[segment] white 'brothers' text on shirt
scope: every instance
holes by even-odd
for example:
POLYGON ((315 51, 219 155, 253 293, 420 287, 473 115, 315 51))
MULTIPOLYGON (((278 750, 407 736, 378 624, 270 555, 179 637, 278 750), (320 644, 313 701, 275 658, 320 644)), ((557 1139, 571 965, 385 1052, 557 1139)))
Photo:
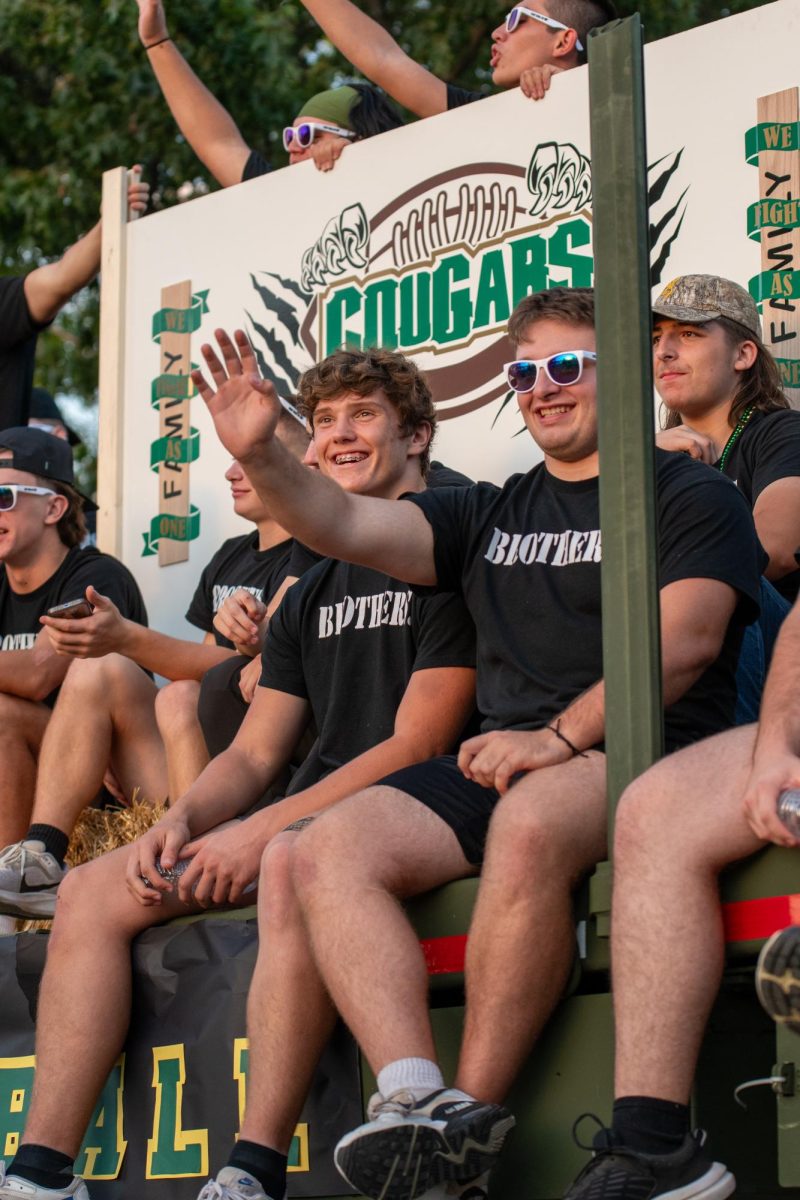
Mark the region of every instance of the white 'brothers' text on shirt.
POLYGON ((580 563, 601 563, 601 533, 599 529, 588 531, 567 530, 559 533, 546 532, 518 533, 511 534, 495 527, 485 557, 493 565, 512 566, 518 561, 526 565, 536 562, 558 567, 580 563))
POLYGON ((355 597, 347 595, 340 601, 332 605, 322 605, 319 609, 319 639, 341 635, 342 630, 352 625, 354 629, 377 628, 383 625, 396 626, 410 625, 410 607, 411 591, 387 591, 355 597))

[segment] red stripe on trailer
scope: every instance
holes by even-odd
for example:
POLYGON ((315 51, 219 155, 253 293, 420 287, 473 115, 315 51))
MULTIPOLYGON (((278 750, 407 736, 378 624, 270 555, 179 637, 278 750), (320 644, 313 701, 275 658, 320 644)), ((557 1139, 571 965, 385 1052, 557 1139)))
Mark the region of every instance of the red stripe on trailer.
POLYGON ((420 940, 429 976, 434 975, 463 972, 464 965, 467 935, 454 935, 420 940))
POLYGON ((800 923, 800 895, 792 894, 723 904, 723 918, 726 941, 730 943, 764 939, 773 933, 787 926, 800 923))

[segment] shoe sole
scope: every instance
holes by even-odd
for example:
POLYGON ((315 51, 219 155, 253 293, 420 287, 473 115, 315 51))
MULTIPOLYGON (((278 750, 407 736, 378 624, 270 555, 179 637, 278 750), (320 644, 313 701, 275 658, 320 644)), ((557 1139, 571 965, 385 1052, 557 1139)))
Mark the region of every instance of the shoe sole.
POLYGON ((24 919, 31 918, 45 918, 54 916, 56 901, 56 887, 50 891, 23 893, 13 892, 0 890, 0 914, 13 916, 24 919))
POLYGON ((714 1162, 704 1175, 683 1187, 660 1193, 655 1193, 654 1200, 723 1200, 732 1195, 736 1188, 735 1176, 722 1164, 714 1162))
POLYGON ((800 1034, 800 926, 791 926, 772 935, 762 948, 756 968, 756 989, 759 1000, 766 1011, 775 1021, 786 1026, 795 1032, 800 1034))
POLYGON ((353 1131, 338 1143, 334 1156, 337 1168, 347 1183, 357 1191, 373 1200, 416 1200, 436 1184, 448 1182, 466 1183, 488 1171, 494 1163, 515 1123, 515 1118, 499 1107, 492 1107, 483 1113, 479 1121, 465 1119, 463 1131, 451 1125, 448 1139, 428 1119, 408 1117, 395 1124, 353 1131))

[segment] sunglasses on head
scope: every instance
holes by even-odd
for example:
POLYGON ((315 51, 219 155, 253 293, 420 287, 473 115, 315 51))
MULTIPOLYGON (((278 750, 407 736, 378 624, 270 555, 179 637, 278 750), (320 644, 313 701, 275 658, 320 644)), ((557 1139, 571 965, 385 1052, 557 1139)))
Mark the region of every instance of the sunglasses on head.
MULTIPOLYGON (((511 34, 517 29, 522 18, 529 18, 538 21, 550 28, 564 30, 572 28, 546 15, 523 6, 515 6, 508 13, 506 19, 506 31, 511 34)), ((579 38, 576 37, 575 47, 581 53, 584 47, 579 38)))
POLYGON ((54 490, 46 488, 35 486, 16 484, 9 484, 7 485, 0 485, 0 511, 7 511, 12 510, 16 505, 17 497, 19 493, 35 495, 54 495, 58 494, 54 490))
POLYGON ((515 392, 524 393, 532 391, 536 384, 541 367, 552 383, 561 387, 565 387, 576 384, 582 376, 584 363, 595 363, 597 357, 595 352, 578 350, 560 352, 547 358, 538 360, 518 360, 504 365, 504 370, 509 387, 515 392))
POLYGON ((323 133, 331 133, 347 139, 355 139, 355 133, 340 126, 312 121, 307 121, 296 127, 292 126, 283 128, 283 141, 284 149, 288 152, 293 146, 300 149, 306 149, 312 145, 317 136, 323 133))

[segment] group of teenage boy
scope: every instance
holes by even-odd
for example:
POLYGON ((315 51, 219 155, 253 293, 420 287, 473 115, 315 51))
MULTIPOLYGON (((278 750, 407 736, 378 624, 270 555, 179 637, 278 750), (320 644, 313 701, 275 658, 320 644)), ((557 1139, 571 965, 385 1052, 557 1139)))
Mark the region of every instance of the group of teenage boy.
MULTIPOLYGON (((365 1123, 338 1142, 335 1163, 353 1190, 380 1200, 480 1200, 514 1119, 503 1101, 563 992, 572 964, 574 886, 607 854, 594 307, 592 290, 556 288, 521 300, 508 326, 516 357, 506 375, 543 462, 497 488, 430 464, 437 414, 424 376, 400 353, 339 350, 301 376, 296 411, 260 375, 245 335, 219 332, 194 379, 233 462, 227 473, 235 510, 256 528, 222 546, 203 573, 187 616, 206 635, 200 644, 148 630, 140 594, 126 568, 95 549, 81 549, 82 515, 67 443, 46 431, 20 426, 0 433, 0 636, 13 640, 0 656, 0 811, 7 848, 0 856, 0 908, 21 915, 55 914, 38 1004, 35 1088, 17 1155, 0 1169, 0 1198, 88 1198, 72 1167, 94 1105, 128 1032, 132 940, 150 925, 196 910, 258 903, 259 952, 248 1001, 248 1102, 239 1139, 201 1200, 282 1200, 288 1151, 316 1063, 338 1015, 349 1025, 378 1081, 365 1123), (399 902, 452 880, 481 874, 467 950, 465 1030, 455 1079, 442 1079, 428 1014, 426 968, 418 940, 399 902), (137 841, 67 873, 63 865, 71 827, 105 780, 115 790, 171 801, 163 817, 137 841), (81 619, 47 611, 84 597, 93 611, 81 619), (151 673, 173 680, 158 693, 151 673)), ((797 844, 775 815, 778 792, 800 784, 800 721, 794 680, 800 609, 782 622, 757 724, 734 724, 745 656, 749 686, 763 684, 772 633, 798 592, 800 531, 800 416, 789 408, 748 292, 716 275, 674 279, 654 302, 654 372, 667 418, 655 455, 666 757, 631 786, 618 806, 612 940, 617 1043, 615 1108, 568 1200, 723 1200, 736 1182, 690 1126, 689 1100, 700 1041, 720 979, 724 947, 716 878, 723 867, 771 842, 797 844)), ((576 65, 590 27, 604 17, 590 0, 550 0, 536 10, 518 7, 492 37, 494 81, 537 92, 560 66, 576 65)), ((304 3, 362 71, 423 116, 465 101, 411 60, 349 0, 304 3)), ((202 88, 170 41, 158 0, 139 0, 141 33, 172 108, 164 71, 202 88)), ((307 154, 353 130, 343 126, 303 135, 307 154)), ((338 124, 326 113, 303 111, 292 129, 338 124)), ((253 153, 239 144, 227 182, 240 178, 253 153)))

